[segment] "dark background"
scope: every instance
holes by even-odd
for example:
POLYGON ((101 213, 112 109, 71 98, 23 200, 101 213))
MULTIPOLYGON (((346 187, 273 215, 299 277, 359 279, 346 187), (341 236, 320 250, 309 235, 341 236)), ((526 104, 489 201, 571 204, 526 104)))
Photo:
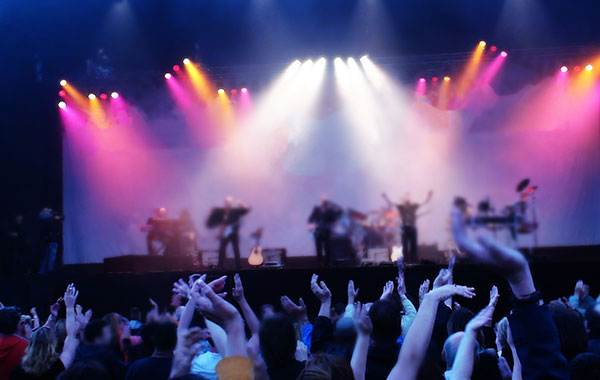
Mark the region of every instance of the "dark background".
POLYGON ((543 48, 546 57, 555 46, 557 57, 575 47, 599 45, 600 39, 600 2, 593 0, 566 1, 550 0, 488 0, 484 1, 410 0, 121 0, 3 0, 0 4, 0 79, 2 190, 4 223, 16 213, 23 213, 30 222, 44 206, 61 209, 61 133, 56 106, 59 79, 76 77, 81 84, 99 79, 89 71, 87 61, 97 59, 99 48, 108 56, 109 80, 125 75, 142 76, 150 72, 163 72, 187 55, 208 67, 239 66, 288 62, 296 58, 327 56, 359 56, 368 52, 372 57, 402 57, 428 55, 468 52, 482 39, 508 51, 528 51, 529 58, 535 56, 537 48, 543 48))

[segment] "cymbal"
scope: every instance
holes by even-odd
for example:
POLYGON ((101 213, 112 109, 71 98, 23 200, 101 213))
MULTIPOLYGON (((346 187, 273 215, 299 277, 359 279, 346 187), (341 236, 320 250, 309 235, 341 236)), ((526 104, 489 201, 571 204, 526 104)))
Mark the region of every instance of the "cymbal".
POLYGON ((527 188, 527 185, 528 187, 530 183, 530 179, 528 178, 527 178, 523 180, 517 185, 516 191, 519 192, 520 192, 527 188))

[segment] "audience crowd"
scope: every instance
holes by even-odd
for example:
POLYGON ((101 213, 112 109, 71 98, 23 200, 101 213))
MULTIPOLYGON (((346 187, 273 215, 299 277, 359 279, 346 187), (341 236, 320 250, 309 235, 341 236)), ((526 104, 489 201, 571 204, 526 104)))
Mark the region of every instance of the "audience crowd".
POLYGON ((121 380, 161 379, 276 380, 385 380, 552 379, 600 379, 600 299, 591 298, 589 286, 578 281, 572 296, 544 303, 542 294, 535 286, 527 261, 521 253, 486 236, 472 238, 467 234, 461 209, 452 213, 452 231, 459 250, 458 259, 482 264, 506 279, 513 294, 499 294, 498 288, 477 289, 478 297, 489 297, 488 305, 476 313, 460 305, 461 298, 475 298, 476 289, 453 282, 454 257, 432 282, 426 279, 418 290, 418 299, 412 300, 407 294, 401 265, 396 280, 387 282, 379 300, 359 300, 359 290, 352 281, 348 282, 346 307, 332 307, 332 295, 326 283, 313 274, 310 284, 312 295, 321 303, 317 316, 309 316, 303 299, 293 300, 286 296, 281 297, 281 314, 271 305, 249 305, 245 297, 241 277, 235 274, 230 298, 225 291, 227 280, 225 276, 209 282, 206 275, 195 275, 172 284, 174 296, 185 301, 172 313, 161 313, 155 301, 144 319, 137 308, 132 309, 129 318, 113 313, 97 318, 77 304, 78 292, 73 283, 67 287, 62 298, 51 307, 48 320, 42 325, 35 308, 25 315, 15 307, 0 306, 0 379, 121 380), (510 300, 512 308, 508 316, 493 315, 500 296, 510 300))

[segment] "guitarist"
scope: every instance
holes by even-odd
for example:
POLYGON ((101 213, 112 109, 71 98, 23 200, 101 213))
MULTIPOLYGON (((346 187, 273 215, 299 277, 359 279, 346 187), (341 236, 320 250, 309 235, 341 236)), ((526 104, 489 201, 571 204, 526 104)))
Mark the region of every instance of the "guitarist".
POLYGON ((219 232, 217 236, 219 240, 219 260, 218 267, 224 270, 224 263, 226 255, 226 250, 229 243, 232 245, 235 259, 235 265, 238 270, 241 266, 240 261, 239 230, 242 219, 251 209, 241 203, 234 205, 234 199, 229 196, 225 198, 224 207, 217 207, 212 209, 207 222, 207 228, 218 228, 219 232))
POLYGON ((326 196, 322 196, 321 199, 320 204, 314 207, 308 219, 308 228, 312 233, 315 241, 317 257, 321 265, 329 266, 331 261, 331 250, 332 252, 331 242, 332 228, 336 221, 339 219, 343 212, 342 208, 336 204, 328 200, 326 196))

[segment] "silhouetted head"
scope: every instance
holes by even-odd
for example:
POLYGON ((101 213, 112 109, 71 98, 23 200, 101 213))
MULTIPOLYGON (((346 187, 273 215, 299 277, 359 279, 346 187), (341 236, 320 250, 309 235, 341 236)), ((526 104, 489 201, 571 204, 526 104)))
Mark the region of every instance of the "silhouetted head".
POLYGON ((562 301, 550 301, 549 307, 553 320, 557 330, 561 345, 561 351, 564 357, 569 361, 574 358, 577 354, 586 352, 588 348, 587 333, 583 318, 580 313, 567 307, 562 301))
POLYGON ((262 355, 268 367, 283 364, 294 359, 296 348, 296 335, 294 327, 291 321, 284 314, 278 313, 266 318, 262 320, 259 331, 260 347, 262 355))
POLYGON ((397 341, 402 332, 401 319, 401 310, 394 302, 386 300, 377 300, 371 307, 368 313, 373 326, 371 337, 377 343, 392 343, 397 341))
POLYGON ((588 335, 590 339, 600 339, 600 301, 593 306, 588 309, 585 314, 585 318, 587 322, 588 335))
POLYGON ((86 326, 84 330, 84 338, 87 343, 100 345, 107 346, 110 344, 112 335, 110 328, 109 323, 103 320, 99 319, 95 319, 90 321, 86 326))
POLYGON ((14 334, 17 332, 19 324, 21 318, 21 314, 16 308, 10 307, 0 308, 0 334, 9 335, 14 334))
POLYGON ((576 356, 571 360, 570 365, 570 380, 600 380, 600 356, 592 353, 583 353, 576 356))
POLYGON ((348 361, 341 357, 339 357, 320 353, 313 356, 313 358, 307 362, 305 368, 300 373, 297 380, 354 380, 354 375, 348 361))
POLYGON ((452 367, 461 341, 465 333, 461 331, 460 332, 456 332, 452 334, 448 337, 444 343, 442 353, 442 358, 446 363, 446 367, 449 371, 452 367))
POLYGON ((177 341, 177 326, 171 321, 166 320, 155 324, 153 331, 152 340, 156 351, 167 353, 171 353, 174 351, 177 341))

